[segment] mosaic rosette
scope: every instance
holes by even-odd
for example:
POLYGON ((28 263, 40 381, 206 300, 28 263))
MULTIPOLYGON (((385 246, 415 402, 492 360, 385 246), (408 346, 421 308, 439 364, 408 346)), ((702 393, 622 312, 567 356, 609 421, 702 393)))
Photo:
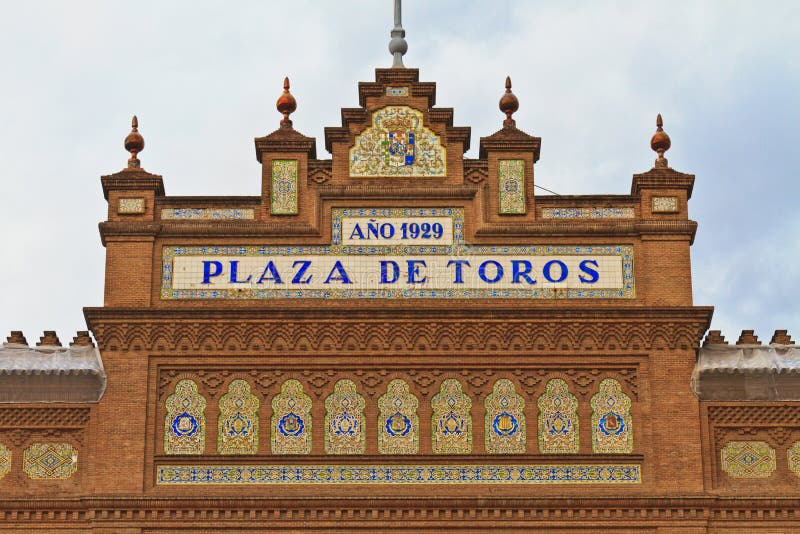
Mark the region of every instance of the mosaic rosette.
POLYGON ((365 401, 363 397, 357 393, 356 385, 352 380, 342 379, 336 382, 333 393, 326 398, 325 403, 326 412, 325 425, 325 450, 327 454, 363 454, 365 450, 365 444, 364 413, 365 401))
POLYGON ((525 194, 525 181, 524 160, 498 160, 498 167, 499 195, 499 214, 524 214, 526 211, 525 194))
POLYGON ((259 420, 258 416, 259 400, 251 393, 250 386, 245 380, 238 379, 231 382, 228 388, 228 392, 220 398, 219 404, 218 435, 218 453, 223 454, 256 454, 258 449, 259 420))
POLYGON ((401 379, 394 379, 388 384, 386 393, 379 398, 378 405, 379 410, 378 423, 378 451, 383 454, 416 454, 419 450, 419 434, 418 399, 410 392, 408 383, 401 379))
POLYGON ((4 444, 0 443, 0 480, 6 476, 9 471, 11 466, 12 454, 11 450, 4 444))
POLYGON ((800 477, 800 441, 793 444, 787 451, 787 455, 788 465, 789 469, 795 476, 800 477))
POLYGON ((198 392, 198 386, 193 380, 185 379, 176 383, 175 392, 167 398, 164 437, 164 453, 171 455, 194 454, 202 454, 205 446, 205 415, 206 401, 198 392))
POLYGON ((372 113, 372 125, 355 138, 354 146, 350 150, 350 176, 355 177, 440 177, 446 175, 446 154, 438 136, 423 125, 423 113, 407 106, 387 106, 372 113))
POLYGON ((71 444, 67 443, 43 442, 45 443, 33 443, 24 451, 23 460, 23 470, 30 479, 39 480, 64 480, 69 478, 77 471, 77 453, 71 444))
POLYGON ((307 465, 256 465, 164 465, 157 468, 157 485, 216 485, 353 484, 377 485, 386 484, 567 484, 636 484, 641 482, 641 467, 634 464, 620 464, 602 465, 580 464, 467 465, 307 465))
POLYGON ((592 415, 592 436, 593 452, 598 453, 631 453, 633 449, 633 438, 632 419, 630 413, 631 402, 629 397, 622 392, 620 384, 617 380, 607 378, 601 382, 598 393, 591 398, 592 415))
POLYGON ((298 160, 272 160, 272 167, 271 196, 271 208, 270 213, 273 215, 296 215, 298 212, 298 160))
POLYGON ((526 421, 524 411, 525 403, 523 398, 516 393, 514 383, 507 379, 499 379, 494 383, 493 392, 485 398, 485 445, 487 453, 509 454, 526 453, 526 421))
POLYGON ((721 466, 723 471, 733 478, 750 479, 769 478, 776 469, 776 451, 764 441, 730 441, 721 449, 721 466))
POLYGON ((312 402, 310 397, 304 393, 302 384, 294 379, 289 379, 282 384, 280 393, 273 398, 272 403, 273 413, 271 423, 271 445, 273 454, 310 454, 312 445, 311 438, 312 429, 311 410, 312 402))
POLYGON ((439 392, 433 398, 431 402, 433 411, 431 432, 433 452, 437 454, 468 454, 472 452, 472 421, 470 412, 472 405, 471 399, 462 392, 462 385, 456 378, 443 380, 439 392))
POLYGON ((540 453, 579 453, 579 421, 577 411, 578 402, 576 397, 569 393, 568 384, 562 379, 555 378, 547 381, 545 393, 538 398, 537 402, 539 414, 538 419, 538 439, 540 453))

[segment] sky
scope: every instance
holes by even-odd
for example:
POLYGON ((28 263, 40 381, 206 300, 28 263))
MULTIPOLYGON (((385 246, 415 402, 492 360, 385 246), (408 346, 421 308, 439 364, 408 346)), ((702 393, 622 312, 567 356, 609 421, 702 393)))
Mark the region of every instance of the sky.
MULTIPOLYGON (((741 329, 754 329, 764 343, 780 327, 800 338, 800 189, 796 142, 800 111, 800 2, 674 1, 668 3, 501 0, 405 0, 402 15, 409 45, 404 64, 420 69, 420 80, 437 82, 437 105, 455 108, 455 124, 472 127, 471 157, 477 157, 478 139, 499 129, 503 117, 496 107, 508 74, 521 104, 515 116, 518 127, 542 138, 542 155, 535 172, 536 183, 561 194, 629 194, 632 174, 651 169, 655 155, 648 146, 660 111, 673 145, 667 156, 674 169, 697 175, 689 213, 700 224, 692 251, 694 304, 716 306, 712 326, 734 342, 741 329)), ((122 145, 135 112, 147 145, 140 157, 144 169, 163 176, 167 195, 259 195, 260 171, 252 140, 277 128, 280 116, 273 107, 288 74, 299 107, 292 117, 296 129, 317 139, 319 157, 325 157, 323 127, 340 125, 340 108, 357 106, 357 81, 374 81, 374 68, 392 65, 387 47, 393 20, 392 0, 200 1, 0 1, 0 193, 0 233, 4 246, 0 261, 0 337, 20 328, 35 343, 43 330, 56 329, 64 343, 85 326, 82 306, 102 306, 104 255, 96 224, 107 216, 99 177, 123 169, 128 156, 122 145)))

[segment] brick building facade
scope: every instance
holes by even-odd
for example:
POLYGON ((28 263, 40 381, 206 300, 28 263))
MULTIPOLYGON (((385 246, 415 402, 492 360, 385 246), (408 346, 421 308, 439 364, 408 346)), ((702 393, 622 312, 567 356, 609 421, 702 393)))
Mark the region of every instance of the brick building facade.
POLYGON ((445 531, 450 529, 567 532, 797 532, 800 525, 800 403, 790 401, 798 377, 792 367, 744 366, 734 359, 767 353, 782 362, 796 353, 787 332, 777 332, 767 347, 748 332, 732 347, 715 331, 705 337, 714 309, 692 305, 690 249, 698 225, 687 214, 695 176, 670 169, 664 156, 670 142, 659 121, 651 146, 659 154, 653 169, 633 176, 630 195, 535 196, 534 177, 542 140, 518 129, 512 116, 518 105, 508 80, 500 106, 506 117, 497 133, 481 138, 478 159, 466 159, 471 129, 453 125, 453 109, 436 107, 436 84, 420 81, 416 68, 377 69, 375 81, 358 84, 358 108, 342 109, 342 125, 324 130, 329 159, 317 159, 315 140, 296 131, 289 117, 296 105, 287 85, 277 105, 284 118, 276 131, 254 140, 263 183, 259 197, 170 197, 161 177, 143 170, 137 155, 145 146, 135 124, 125 143, 132 155, 126 170, 101 178, 109 216, 99 227, 106 254, 105 306, 83 310, 93 339, 83 332, 65 349, 51 332, 32 348, 18 331, 5 344, 0 431, 0 532, 141 533, 319 531, 445 531), (781 382, 773 395, 759 396, 765 385, 781 382), (42 361, 61 361, 42 371, 42 361))

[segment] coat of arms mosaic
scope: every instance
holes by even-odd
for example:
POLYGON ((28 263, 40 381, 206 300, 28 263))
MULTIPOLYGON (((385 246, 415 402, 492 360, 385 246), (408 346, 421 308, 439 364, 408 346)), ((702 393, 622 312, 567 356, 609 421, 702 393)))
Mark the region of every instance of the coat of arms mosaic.
POLYGON ((325 449, 327 454, 363 454, 365 450, 364 412, 365 400, 356 390, 356 384, 350 379, 341 379, 334 385, 334 392, 325 399, 326 412, 325 427, 325 449))
POLYGON ((249 383, 244 380, 238 379, 231 382, 227 393, 219 400, 218 441, 218 453, 223 454, 256 454, 258 449, 259 422, 258 417, 259 400, 251 393, 249 383))
POLYGON ((419 419, 417 412, 419 402, 416 396, 410 393, 408 383, 402 379, 394 379, 388 384, 386 393, 379 398, 378 434, 378 449, 381 454, 416 454, 419 449, 419 419))
POLYGON ((349 174, 354 177, 444 177, 446 173, 446 153, 438 136, 423 125, 423 113, 407 106, 387 106, 372 113, 372 125, 355 138, 354 146, 350 150, 349 174))
POLYGON ((175 392, 167 398, 166 403, 167 413, 165 419, 164 450, 165 454, 203 454, 205 445, 205 415, 206 401, 198 392, 198 386, 193 380, 185 379, 176 383, 175 392))
POLYGON ((526 421, 524 412, 525 400, 516 392, 514 383, 507 379, 498 379, 494 385, 493 392, 485 398, 485 443, 486 451, 490 453, 522 454, 526 452, 526 421))
POLYGON ((462 390, 462 384, 457 379, 449 378, 442 382, 439 393, 434 396, 431 402, 433 411, 431 432, 433 452, 439 454, 468 454, 472 452, 472 420, 471 413, 472 401, 462 390))
POLYGON ((271 445, 273 454, 311 454, 311 443, 312 423, 310 414, 312 402, 310 397, 304 393, 302 384, 298 380, 289 379, 282 384, 280 394, 273 398, 272 403, 271 445))
POLYGON ((633 449, 633 441, 632 424, 630 412, 631 400, 621 389, 620 383, 616 380, 607 378, 600 383, 599 392, 591 398, 592 416, 592 428, 593 452, 598 453, 631 453, 633 449))
POLYGON ((545 393, 539 397, 537 402, 539 410, 539 448, 541 453, 579 453, 579 427, 577 410, 578 402, 576 397, 568 392, 568 384, 563 379, 555 378, 547 381, 545 393))

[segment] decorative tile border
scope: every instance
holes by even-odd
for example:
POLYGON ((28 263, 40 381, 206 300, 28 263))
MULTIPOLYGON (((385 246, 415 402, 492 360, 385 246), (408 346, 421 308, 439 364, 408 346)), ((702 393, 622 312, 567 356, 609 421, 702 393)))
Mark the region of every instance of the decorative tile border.
POLYGON ((631 207, 592 207, 588 208, 542 208, 541 213, 542 219, 631 219, 635 218, 635 210, 631 207))
POLYGON ((120 198, 119 200, 117 213, 122 215, 133 214, 141 214, 145 213, 145 198, 120 198))
POLYGON ((554 465, 340 465, 285 465, 253 464, 249 465, 196 465, 192 466, 164 465, 157 467, 157 485, 269 485, 294 484, 549 484, 641 484, 641 466, 634 464, 590 465, 584 464, 554 465))
POLYGON ((676 213, 679 211, 678 206, 678 198, 673 196, 667 197, 652 197, 652 213, 676 213))
POLYGON ((196 220, 200 221, 211 220, 253 220, 255 217, 255 210, 251 208, 238 209, 234 208, 165 208, 161 210, 161 220, 196 220))

